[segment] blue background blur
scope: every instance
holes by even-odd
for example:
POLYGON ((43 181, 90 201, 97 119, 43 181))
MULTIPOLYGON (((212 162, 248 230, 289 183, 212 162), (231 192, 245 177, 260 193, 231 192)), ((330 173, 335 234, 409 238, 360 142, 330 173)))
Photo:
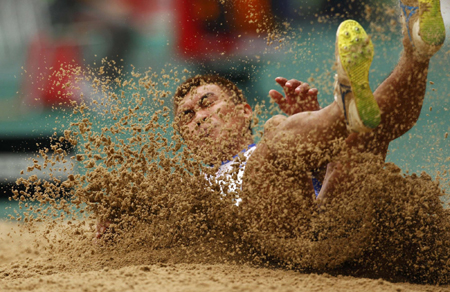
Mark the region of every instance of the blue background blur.
MULTIPOLYGON (((401 27, 396 21, 400 12, 397 1, 366 1, 365 5, 357 1, 247 0, 225 1, 226 6, 215 0, 48 0, 0 0, 0 188, 0 218, 4 216, 9 185, 30 162, 25 159, 38 149, 36 143, 44 145, 56 127, 55 120, 66 120, 67 110, 54 110, 53 105, 58 102, 54 94, 47 94, 49 68, 64 62, 72 62, 82 66, 99 64, 103 56, 115 61, 131 72, 131 64, 141 73, 151 67, 154 72, 175 67, 185 68, 194 73, 217 72, 235 81, 243 90, 252 106, 264 101, 269 102, 268 91, 277 88, 274 78, 280 76, 307 81, 319 90, 319 100, 322 106, 333 101, 332 92, 335 32, 340 22, 350 17, 361 22, 373 39, 375 50, 370 79, 372 90, 393 70, 401 51, 401 27), (277 37, 273 45, 267 45, 267 34, 263 30, 267 27, 277 27, 277 37), (370 10, 366 4, 377 4, 370 10), (258 7, 257 14, 251 7, 258 7), (256 21, 263 24, 257 28, 256 21)), ((425 171, 434 177, 445 170, 450 171, 450 138, 444 139, 445 132, 450 132, 450 44, 450 1, 441 0, 447 31, 447 42, 430 63, 429 84, 421 116, 417 125, 404 136, 391 143, 388 159, 410 173, 425 171)), ((450 190, 448 180, 444 182, 444 189, 450 190)), ((169 89, 173 92, 177 84, 171 84, 169 89)), ((111 69, 109 73, 113 78, 116 73, 111 69)))

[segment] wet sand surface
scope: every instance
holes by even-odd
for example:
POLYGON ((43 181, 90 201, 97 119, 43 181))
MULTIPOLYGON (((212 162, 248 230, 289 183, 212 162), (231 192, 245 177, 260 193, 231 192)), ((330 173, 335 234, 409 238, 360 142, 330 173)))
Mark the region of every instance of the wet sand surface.
MULTIPOLYGON (((393 283, 379 279, 358 278, 347 276, 332 276, 327 274, 303 273, 281 269, 266 268, 245 264, 238 264, 210 263, 206 264, 194 263, 171 263, 170 259, 163 262, 155 263, 155 259, 148 259, 149 264, 141 263, 137 264, 121 264, 115 265, 112 260, 103 262, 103 267, 98 266, 98 258, 91 263, 91 259, 81 257, 66 261, 66 256, 55 254, 51 255, 39 251, 35 245, 33 235, 20 232, 18 228, 10 223, 0 222, 0 291, 135 291, 449 291, 450 287, 446 286, 421 285, 406 283, 393 283)), ((150 256, 143 250, 140 255, 143 263, 150 256)), ((137 254, 133 254, 132 258, 136 259, 137 254)), ((125 254, 122 259, 127 259, 125 254)))

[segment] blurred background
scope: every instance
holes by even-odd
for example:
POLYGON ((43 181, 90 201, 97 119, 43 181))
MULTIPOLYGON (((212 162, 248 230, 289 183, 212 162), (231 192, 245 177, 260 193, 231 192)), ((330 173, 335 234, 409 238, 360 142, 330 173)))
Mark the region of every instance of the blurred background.
MULTIPOLYGON (((341 20, 352 18, 358 20, 372 37, 376 53, 372 67, 370 80, 373 90, 392 71, 401 52, 401 27, 397 20, 400 12, 397 1, 309 0, 0 0, 0 200, 7 200, 10 186, 31 163, 28 159, 39 149, 49 145, 49 139, 69 118, 69 110, 61 103, 80 100, 80 93, 66 94, 65 84, 72 81, 69 73, 62 77, 54 74, 55 69, 66 63, 83 68, 100 66, 103 57, 130 72, 133 65, 135 70, 145 72, 150 66, 153 72, 175 68, 186 68, 190 74, 205 73, 218 73, 236 82, 243 91, 252 106, 270 101, 267 91, 277 88, 274 78, 280 76, 307 81, 319 90, 319 101, 324 107, 333 100, 332 92, 335 32, 341 20)), ((450 169, 450 138, 444 138, 446 132, 450 132, 450 77, 449 64, 450 47, 448 37, 444 47, 431 61, 427 96, 418 125, 404 136, 392 143, 388 160, 397 164, 407 173, 427 171, 433 178, 450 169)), ((450 1, 441 0, 448 36, 450 23, 450 1)), ((113 79, 119 74, 112 66, 105 66, 106 74, 113 79)), ((172 93, 178 84, 169 84, 169 89, 172 93)), ((443 187, 449 189, 448 182, 443 187)))

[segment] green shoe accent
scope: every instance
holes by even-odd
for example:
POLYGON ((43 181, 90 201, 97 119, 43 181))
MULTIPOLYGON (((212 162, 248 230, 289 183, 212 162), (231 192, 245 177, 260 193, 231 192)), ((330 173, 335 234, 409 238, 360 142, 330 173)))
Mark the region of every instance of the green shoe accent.
POLYGON ((350 81, 351 89, 353 92, 356 106, 360 119, 365 127, 372 129, 378 126, 381 120, 380 110, 377 103, 374 98, 372 91, 369 84, 369 72, 373 57, 374 51, 372 42, 361 25, 357 22, 353 20, 347 20, 340 25, 338 33, 338 52, 341 64, 350 81))
POLYGON ((419 34, 421 38, 425 43, 429 45, 436 46, 440 45, 444 42, 445 38, 445 27, 440 8, 440 0, 419 0, 419 9, 420 13, 419 20, 419 34))

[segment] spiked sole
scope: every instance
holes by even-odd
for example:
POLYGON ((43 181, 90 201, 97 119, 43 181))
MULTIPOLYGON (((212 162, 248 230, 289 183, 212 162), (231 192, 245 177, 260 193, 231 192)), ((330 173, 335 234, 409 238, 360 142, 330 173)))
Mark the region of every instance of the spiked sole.
POLYGON ((440 45, 444 42, 445 38, 445 28, 443 19, 441 13, 439 0, 419 0, 420 22, 419 20, 420 31, 419 33, 422 40, 427 44, 432 46, 436 46, 440 45))
POLYGON ((369 85, 369 71, 374 52, 372 42, 360 24, 353 20, 347 20, 340 25, 338 31, 338 53, 341 64, 350 81, 351 88, 353 92, 357 111, 360 119, 365 127, 372 129, 378 126, 381 120, 379 107, 375 100, 371 89, 369 85))

